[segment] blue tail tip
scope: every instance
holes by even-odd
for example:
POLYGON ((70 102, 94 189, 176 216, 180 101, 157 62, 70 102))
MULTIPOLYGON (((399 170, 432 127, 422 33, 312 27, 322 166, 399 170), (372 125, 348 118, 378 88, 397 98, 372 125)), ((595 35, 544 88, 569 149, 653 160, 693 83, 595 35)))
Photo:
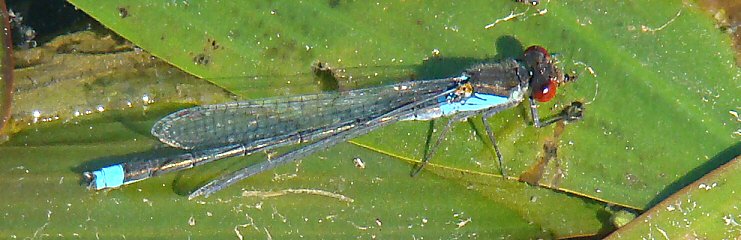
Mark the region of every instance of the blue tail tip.
POLYGON ((100 190, 108 188, 113 188, 118 187, 124 184, 124 170, 122 164, 118 164, 99 169, 91 172, 84 172, 83 175, 84 180, 88 183, 88 188, 92 190, 100 190))

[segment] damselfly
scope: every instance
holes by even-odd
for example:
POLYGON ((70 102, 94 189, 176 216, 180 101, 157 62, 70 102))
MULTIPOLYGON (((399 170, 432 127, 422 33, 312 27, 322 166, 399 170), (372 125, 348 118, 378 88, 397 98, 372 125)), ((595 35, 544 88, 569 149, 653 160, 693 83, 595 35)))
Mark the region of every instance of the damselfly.
POLYGON ((581 116, 581 109, 576 107, 548 121, 540 122, 535 101, 544 102, 551 100, 555 95, 557 86, 572 79, 559 70, 546 50, 538 45, 527 48, 520 60, 507 59, 494 63, 481 64, 465 71, 461 76, 432 80, 413 81, 378 87, 339 92, 255 100, 194 107, 175 112, 157 121, 150 132, 162 142, 176 148, 189 149, 187 153, 159 158, 121 163, 82 174, 91 189, 97 190, 117 187, 166 173, 189 168, 224 158, 246 155, 288 145, 310 142, 306 145, 276 158, 242 169, 214 180, 190 194, 190 198, 202 195, 207 196, 248 177, 311 154, 316 151, 367 133, 381 127, 398 121, 415 120, 431 120, 446 116, 451 117, 435 143, 413 172, 415 176, 434 154, 437 147, 454 123, 482 113, 487 135, 493 144, 503 175, 502 156, 498 148, 492 131, 486 119, 499 112, 514 107, 529 97, 534 126, 540 127, 560 119, 572 120, 581 116))

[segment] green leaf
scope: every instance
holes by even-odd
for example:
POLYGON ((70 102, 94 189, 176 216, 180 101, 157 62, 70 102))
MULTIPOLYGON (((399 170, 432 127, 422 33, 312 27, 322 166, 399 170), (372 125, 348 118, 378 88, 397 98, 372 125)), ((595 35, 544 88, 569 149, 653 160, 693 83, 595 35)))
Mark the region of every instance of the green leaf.
MULTIPOLYGON (((579 82, 564 87, 554 104, 545 104, 540 109, 557 109, 573 100, 588 101, 586 121, 569 127, 558 142, 561 169, 551 170, 563 172, 557 181, 545 181, 544 185, 634 208, 644 208, 666 196, 683 184, 729 159, 739 148, 733 134, 736 125, 726 112, 739 106, 737 96, 739 69, 735 66, 728 36, 714 28, 712 20, 690 3, 653 3, 647 2, 611 3, 595 1, 546 3, 540 6, 539 12, 514 3, 436 3, 423 5, 407 2, 372 3, 368 2, 237 3, 211 4, 200 2, 127 4, 72 1, 78 6, 138 45, 188 71, 208 78, 241 75, 282 74, 307 69, 311 62, 319 61, 346 67, 409 64, 421 64, 417 76, 440 77, 451 71, 429 71, 436 61, 427 61, 433 49, 439 49, 444 57, 440 61, 460 70, 474 61, 517 55, 519 41, 526 45, 539 44, 558 52, 563 67, 581 71, 579 82), (490 29, 482 28, 497 18, 505 19, 510 13, 523 15, 513 21, 500 22, 490 29), (145 32, 138 26, 151 22, 145 32), (194 61, 204 55, 209 62, 194 61)), ((524 109, 515 109, 498 115, 491 122, 495 126, 511 172, 522 173, 535 163, 548 131, 532 129, 520 116, 524 109)), ((465 137, 476 143, 453 140, 447 152, 433 161, 446 165, 459 163, 474 171, 498 172, 491 164, 475 165, 491 158, 487 146, 476 138, 465 137), (472 152, 479 152, 480 158, 468 161, 450 156, 470 157, 472 152)), ((420 160, 421 135, 399 138, 397 125, 357 141, 381 149, 409 148, 396 152, 420 160)), ((243 96, 251 97, 249 82, 225 78, 216 78, 213 82, 243 96)), ((403 124, 405 131, 421 132, 403 124)), ((459 130, 457 136, 469 135, 459 130)), ((410 124, 421 128, 423 124, 410 124)))
POLYGON ((624 239, 655 238, 665 238, 669 239, 689 237, 711 239, 733 239, 741 235, 741 209, 739 205, 741 182, 741 157, 737 158, 715 170, 697 181, 687 186, 655 206, 623 228, 611 234, 607 239, 624 239))
MULTIPOLYGON (((735 135, 739 122, 727 113, 739 108, 738 81, 741 71, 734 64, 728 36, 714 28, 712 20, 690 3, 577 1, 553 1, 531 8, 512 2, 366 2, 360 1, 241 3, 128 1, 124 3, 76 0, 74 4, 138 46, 191 73, 247 98, 320 91, 311 78, 284 79, 280 81, 251 81, 255 76, 286 76, 309 71, 312 63, 321 62, 357 75, 372 76, 378 70, 383 76, 448 77, 475 63, 518 56, 524 46, 539 44, 556 53, 565 69, 579 71, 580 80, 559 90, 558 98, 539 107, 542 115, 554 114, 573 100, 587 102, 585 120, 565 126, 561 134, 557 126, 538 130, 529 125, 527 105, 512 109, 490 118, 509 174, 503 179, 479 119, 457 126, 443 143, 430 168, 418 179, 407 179, 409 165, 399 160, 418 161, 424 153, 429 129, 427 123, 399 123, 352 141, 372 151, 345 144, 305 159, 294 178, 273 181, 270 174, 295 173, 293 165, 244 181, 213 198, 189 203, 181 195, 214 176, 245 165, 245 159, 233 159, 179 174, 150 180, 107 193, 89 194, 71 182, 83 169, 123 160, 110 157, 149 150, 154 143, 147 130, 153 120, 174 108, 147 115, 144 123, 121 117, 98 118, 78 126, 72 123, 27 130, 3 146, 1 189, 14 193, 12 201, 34 198, 47 191, 54 197, 7 209, 6 222, 23 222, 6 228, 5 236, 32 236, 39 233, 92 234, 84 229, 101 229, 103 235, 140 237, 175 236, 233 236, 235 230, 256 236, 346 236, 369 235, 451 237, 464 236, 489 238, 506 233, 509 238, 566 237, 598 234, 611 228, 606 223, 611 211, 599 207, 605 202, 643 210, 740 153, 741 149, 735 135), (287 189, 315 189, 344 195, 357 200, 348 204, 330 197, 296 193, 265 199, 242 197, 240 187, 250 190, 278 192, 287 189), (365 160, 370 167, 358 172, 350 163, 355 156, 365 160), (53 218, 68 208, 73 219, 94 219, 85 222, 53 218), (520 16, 485 30, 486 25, 511 14, 520 16), (545 154, 544 145, 557 146, 555 160, 545 154), (516 179, 537 183, 539 188, 512 181, 516 179), (156 213, 139 212, 151 203, 156 213), (353 68, 371 66, 371 70, 353 68), (131 224, 131 219, 145 219, 131 224), (188 224, 192 215, 195 225, 188 224)), ((354 88, 400 81, 385 77, 342 79, 341 88, 354 88)), ((253 163, 265 157, 261 155, 246 159, 253 163)))
POLYGON ((591 235, 600 229, 606 219, 595 218, 597 214, 610 215, 600 204, 520 183, 491 178, 472 183, 431 175, 414 178, 408 177, 410 166, 404 162, 349 144, 343 144, 318 153, 299 162, 253 177, 210 198, 189 201, 184 195, 206 181, 235 168, 264 160, 264 154, 230 159, 179 173, 151 179, 111 191, 90 192, 79 184, 81 171, 135 158, 163 156, 172 152, 152 148, 158 142, 148 135, 147 129, 160 117, 182 106, 159 106, 149 110, 145 115, 135 111, 110 111, 92 119, 23 131, 0 148, 0 190, 8 194, 3 197, 1 235, 10 238, 14 237, 55 236, 150 238, 177 237, 231 238, 239 234, 247 238, 261 238, 267 235, 278 238, 306 237, 310 238, 384 235, 395 238, 412 237, 472 237, 491 238, 504 235, 519 238, 543 238, 591 235), (353 158, 364 160, 365 168, 356 168, 353 158))
POLYGON ((12 48, 13 48, 9 18, 8 12, 4 2, 0 2, 0 12, 2 15, 3 23, 3 27, 0 31, 0 71, 1 69, 0 78, 0 142, 7 138, 5 129, 10 119, 13 94, 13 85, 14 81, 13 72, 14 65, 12 48))

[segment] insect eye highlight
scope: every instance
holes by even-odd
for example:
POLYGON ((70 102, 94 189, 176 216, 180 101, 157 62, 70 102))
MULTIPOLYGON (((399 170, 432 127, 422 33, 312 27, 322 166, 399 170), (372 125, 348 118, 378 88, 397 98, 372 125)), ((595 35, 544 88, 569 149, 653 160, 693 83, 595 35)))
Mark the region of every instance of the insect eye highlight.
POLYGON ((533 90, 533 98, 538 101, 541 102, 547 102, 551 100, 555 95, 558 84, 555 80, 551 79, 548 83, 541 86, 533 90))

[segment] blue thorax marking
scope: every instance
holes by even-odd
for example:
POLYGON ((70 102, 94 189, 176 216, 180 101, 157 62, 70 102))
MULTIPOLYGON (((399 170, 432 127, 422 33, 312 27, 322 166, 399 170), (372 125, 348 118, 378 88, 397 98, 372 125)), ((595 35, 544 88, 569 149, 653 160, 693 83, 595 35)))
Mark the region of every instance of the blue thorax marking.
POLYGON ((509 100, 509 97, 505 97, 491 94, 479 93, 473 93, 472 97, 456 102, 449 102, 447 97, 442 97, 437 101, 441 103, 440 108, 443 115, 450 115, 458 112, 471 111, 475 111, 487 109, 493 106, 499 105, 505 103, 509 100))

